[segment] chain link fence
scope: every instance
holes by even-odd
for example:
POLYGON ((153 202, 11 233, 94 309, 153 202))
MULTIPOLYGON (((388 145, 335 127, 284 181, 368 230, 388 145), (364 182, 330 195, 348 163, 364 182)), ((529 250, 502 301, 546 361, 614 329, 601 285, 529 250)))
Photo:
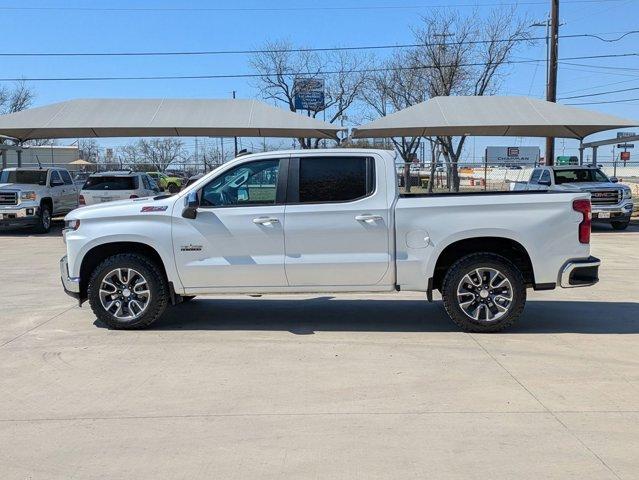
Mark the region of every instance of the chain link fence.
MULTIPOLYGON (((505 166, 491 166, 484 163, 470 163, 465 162, 457 164, 456 170, 459 186, 459 192, 504 191, 515 190, 517 183, 527 182, 537 164, 525 164, 505 166)), ((452 192, 456 190, 454 181, 455 169, 449 164, 413 163, 407 166, 401 163, 396 165, 398 185, 402 193, 419 194, 452 192)), ((610 177, 617 177, 620 183, 628 185, 633 191, 633 196, 639 196, 639 162, 599 162, 598 165, 604 173, 610 177)))

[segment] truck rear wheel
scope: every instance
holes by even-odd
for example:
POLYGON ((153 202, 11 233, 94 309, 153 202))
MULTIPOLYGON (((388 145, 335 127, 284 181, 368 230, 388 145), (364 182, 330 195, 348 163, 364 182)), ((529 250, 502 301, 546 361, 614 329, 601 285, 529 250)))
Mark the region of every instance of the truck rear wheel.
POLYGON ((526 290, 521 271, 509 260, 499 255, 491 253, 477 253, 463 257, 450 267, 443 280, 442 295, 445 309, 453 322, 467 332, 496 332, 511 326, 521 315, 526 299, 526 290))
POLYGON ((95 316, 113 329, 133 329, 144 328, 150 325, 161 316, 169 302, 169 290, 164 275, 158 266, 147 257, 137 254, 117 254, 105 259, 94 271, 91 276, 88 287, 88 299, 95 316))

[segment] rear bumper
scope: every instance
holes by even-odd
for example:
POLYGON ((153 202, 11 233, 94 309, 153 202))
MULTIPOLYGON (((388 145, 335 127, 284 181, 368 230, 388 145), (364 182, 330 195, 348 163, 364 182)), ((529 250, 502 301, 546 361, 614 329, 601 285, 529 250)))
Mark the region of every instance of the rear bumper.
POLYGON ((561 287, 565 288, 584 287, 594 285, 599 281, 598 275, 598 271, 601 261, 597 258, 592 256, 586 259, 571 260, 564 265, 561 271, 560 278, 560 283, 561 287))
POLYGON ((68 266, 67 257, 66 255, 61 258, 59 263, 60 265, 61 279, 64 290, 67 294, 79 300, 80 298, 80 277, 70 277, 68 271, 68 266))

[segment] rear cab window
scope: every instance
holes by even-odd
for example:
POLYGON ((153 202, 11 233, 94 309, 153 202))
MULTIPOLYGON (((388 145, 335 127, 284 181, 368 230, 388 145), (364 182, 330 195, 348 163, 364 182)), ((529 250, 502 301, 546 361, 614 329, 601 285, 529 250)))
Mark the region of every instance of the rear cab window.
POLYGON ((90 176, 85 183, 82 190, 108 190, 112 191, 117 190, 134 190, 138 189, 138 184, 137 177, 133 176, 90 176))

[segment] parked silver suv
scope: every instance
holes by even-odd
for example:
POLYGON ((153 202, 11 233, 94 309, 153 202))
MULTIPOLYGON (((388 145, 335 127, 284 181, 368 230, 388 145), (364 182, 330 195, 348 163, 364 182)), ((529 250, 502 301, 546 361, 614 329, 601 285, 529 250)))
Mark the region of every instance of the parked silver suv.
POLYGON ((78 189, 67 170, 59 168, 18 168, 6 168, 0 172, 0 226, 29 226, 39 233, 45 233, 49 231, 52 217, 65 215, 72 210, 78 207, 78 189))

